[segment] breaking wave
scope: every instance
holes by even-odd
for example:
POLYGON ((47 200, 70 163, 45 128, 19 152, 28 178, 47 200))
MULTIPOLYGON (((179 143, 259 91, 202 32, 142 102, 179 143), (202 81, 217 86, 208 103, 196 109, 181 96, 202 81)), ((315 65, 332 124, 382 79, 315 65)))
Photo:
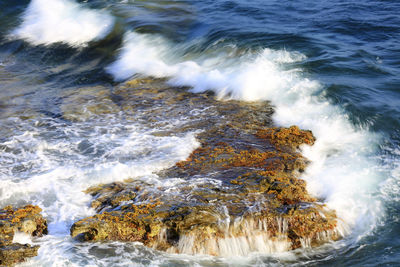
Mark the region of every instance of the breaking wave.
POLYGON ((119 81, 138 75, 169 78, 169 84, 176 86, 189 86, 193 92, 213 91, 219 99, 236 99, 248 101, 270 100, 275 107, 274 121, 282 126, 298 125, 305 129, 311 129, 318 139, 313 147, 303 147, 302 151, 312 162, 303 177, 308 183, 309 190, 324 201, 329 207, 335 209, 342 222, 339 228, 345 233, 353 232, 361 234, 371 229, 383 211, 382 204, 376 194, 382 178, 371 155, 375 153, 380 138, 364 129, 352 125, 346 113, 339 107, 331 104, 324 96, 324 87, 318 81, 307 78, 302 69, 296 66, 307 58, 303 54, 281 50, 262 49, 241 51, 234 46, 216 47, 209 57, 184 54, 189 60, 182 60, 184 47, 173 45, 160 36, 141 34, 131 32, 126 35, 124 45, 116 62, 106 69, 119 81))
POLYGON ((113 17, 102 11, 85 8, 78 4, 70 0, 54 0, 50 1, 44 0, 32 0, 25 12, 23 16, 23 21, 21 25, 11 33, 11 37, 24 39, 35 45, 47 45, 60 42, 68 44, 72 46, 81 46, 91 41, 104 38, 112 29, 114 22, 113 17))

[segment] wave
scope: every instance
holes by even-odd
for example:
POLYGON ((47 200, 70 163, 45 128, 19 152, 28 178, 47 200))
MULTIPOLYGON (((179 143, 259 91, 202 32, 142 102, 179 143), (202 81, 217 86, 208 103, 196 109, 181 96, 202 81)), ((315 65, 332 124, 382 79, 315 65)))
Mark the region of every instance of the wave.
POLYGON ((32 0, 22 17, 23 23, 9 35, 13 38, 18 38, 26 40, 34 45, 47 45, 60 42, 68 44, 72 46, 81 46, 91 41, 104 38, 112 29, 114 22, 114 18, 106 12, 86 8, 70 0, 54 0, 50 1, 44 0, 32 0))
POLYGON ((131 32, 125 35, 124 45, 117 60, 106 69, 117 80, 124 80, 136 75, 170 78, 168 83, 175 86, 189 86, 193 92, 213 91, 219 99, 237 99, 247 101, 257 101, 270 100, 275 107, 274 121, 280 126, 289 126, 295 124, 305 129, 311 129, 318 139, 313 147, 303 147, 302 152, 312 162, 303 177, 308 183, 309 191, 323 200, 331 208, 335 209, 342 222, 339 228, 345 233, 351 230, 355 233, 364 234, 372 228, 383 212, 383 205, 376 194, 383 175, 377 170, 377 163, 372 159, 379 142, 379 136, 372 134, 366 129, 358 128, 352 125, 347 115, 340 107, 330 104, 323 94, 324 88, 318 81, 305 78, 302 69, 295 67, 307 58, 301 53, 282 50, 263 49, 242 51, 234 46, 217 47, 205 57, 192 54, 183 54, 184 47, 172 44, 160 36, 141 34, 131 32), (182 60, 183 57, 191 60, 182 60))

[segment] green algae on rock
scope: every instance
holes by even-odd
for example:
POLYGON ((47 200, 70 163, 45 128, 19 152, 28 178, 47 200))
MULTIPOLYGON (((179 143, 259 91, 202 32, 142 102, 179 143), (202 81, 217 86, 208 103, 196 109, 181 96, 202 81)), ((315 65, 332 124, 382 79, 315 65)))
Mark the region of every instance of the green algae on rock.
POLYGON ((137 103, 138 97, 142 103, 131 109, 153 110, 154 113, 143 113, 153 117, 156 124, 164 115, 173 117, 180 113, 180 106, 188 105, 195 110, 206 110, 210 115, 200 124, 194 117, 178 125, 167 134, 175 134, 185 131, 204 130, 196 136, 201 144, 187 159, 158 173, 161 183, 153 184, 145 181, 137 180, 100 185, 85 190, 93 196, 92 207, 96 209, 98 214, 76 222, 71 228, 71 236, 84 241, 116 240, 125 241, 138 241, 149 247, 173 253, 204 254, 225 256, 234 255, 246 255, 252 252, 279 252, 304 247, 316 246, 341 237, 336 227, 338 222, 334 211, 328 209, 317 199, 309 194, 306 189, 306 182, 298 177, 305 169, 308 162, 298 151, 301 145, 311 145, 316 141, 311 132, 300 130, 296 125, 289 128, 273 127, 271 121, 272 108, 266 103, 245 103, 237 101, 217 101, 208 95, 194 95, 176 88, 162 87, 162 81, 147 79, 133 81, 125 87, 114 90, 114 94, 125 95, 119 103, 128 110, 129 102, 137 103), (171 107, 166 111, 154 110, 158 102, 171 107))
POLYGON ((13 243, 14 237, 15 234, 20 232, 26 234, 39 237, 43 235, 47 234, 47 223, 40 213, 41 209, 37 206, 27 205, 20 208, 15 208, 8 206, 0 210, 0 266, 10 266, 22 262, 27 258, 37 256, 37 252, 40 246, 34 246, 26 244, 13 243))

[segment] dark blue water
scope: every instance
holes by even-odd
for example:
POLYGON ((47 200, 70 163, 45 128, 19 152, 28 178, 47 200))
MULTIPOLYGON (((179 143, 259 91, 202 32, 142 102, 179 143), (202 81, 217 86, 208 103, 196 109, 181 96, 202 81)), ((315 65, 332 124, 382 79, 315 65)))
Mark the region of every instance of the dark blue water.
MULTIPOLYGON (((369 210, 377 200, 381 205, 372 215, 365 211, 352 223, 356 225, 370 216, 374 217, 370 226, 359 229, 353 225, 348 238, 327 249, 311 253, 299 251, 292 257, 263 255, 252 258, 245 264, 276 265, 343 266, 400 266, 400 127, 400 1, 277 1, 245 0, 225 1, 221 0, 171 1, 91 0, 87 1, 57 0, 62 7, 46 6, 45 0, 23 1, 1 0, 0 8, 0 124, 3 129, 0 138, 3 163, 0 174, 5 182, 11 177, 28 178, 52 167, 38 165, 36 169, 27 167, 22 173, 6 162, 8 150, 4 147, 9 146, 15 136, 21 136, 28 131, 49 131, 51 122, 55 128, 72 126, 62 119, 62 95, 77 88, 94 86, 111 87, 119 83, 117 72, 130 69, 123 79, 135 74, 176 77, 182 84, 181 69, 166 68, 163 73, 154 75, 154 65, 160 58, 170 66, 189 60, 203 63, 208 60, 217 60, 212 65, 223 73, 225 69, 237 68, 233 73, 240 73, 242 62, 251 62, 266 49, 289 53, 293 56, 301 55, 302 60, 292 60, 275 74, 274 79, 288 79, 286 70, 301 70, 295 80, 288 83, 302 85, 306 80, 318 83, 317 89, 307 91, 306 96, 319 98, 317 106, 330 105, 333 109, 321 109, 321 114, 312 118, 311 126, 326 118, 325 126, 333 125, 339 120, 331 114, 338 113, 359 136, 354 137, 355 151, 359 145, 358 139, 373 135, 370 148, 360 147, 360 153, 352 154, 350 161, 358 157, 365 159, 361 164, 363 171, 373 170, 364 195, 370 194, 371 203, 363 208, 369 210), (122 48, 126 46, 127 32, 134 32, 133 44, 139 45, 145 35, 144 47, 153 47, 155 51, 163 49, 162 54, 152 57, 154 53, 145 50, 130 57, 130 62, 139 62, 133 67, 125 62, 110 71, 110 66, 121 58, 122 48), (38 24, 32 28, 23 26, 29 16, 38 24), (78 10, 94 11, 93 18, 87 14, 78 15, 78 10), (89 23, 94 30, 79 28, 85 23, 89 23), (98 28, 105 30, 92 36, 88 34, 98 28), (46 127, 39 128, 35 122, 47 122, 46 127), (140 53, 148 61, 140 64, 140 53), (58 39, 58 35, 65 35, 65 39, 58 39), (34 4, 39 8, 29 10, 34 4), (75 8, 68 9, 72 2, 75 8), (53 13, 55 20, 49 18, 53 13)), ((132 252, 149 259, 139 263, 160 265, 227 264, 235 265, 234 261, 198 260, 159 262, 148 252, 142 254, 136 251, 132 252)), ((23 194, 5 195, 3 187, 2 205, 17 202, 17 197, 24 199, 23 194)), ((246 98, 243 92, 246 88, 232 88, 231 94, 242 100, 258 100, 253 97, 246 98)), ((91 260, 75 260, 72 251, 62 256, 71 259, 72 263, 83 265, 91 260)), ((364 186, 351 184, 355 199, 364 186)), ((48 141, 65 138, 55 134, 39 139, 48 141)), ((269 99, 269 93, 259 99, 270 100, 279 108, 281 104, 277 99, 269 99)), ((49 266, 46 256, 42 255, 36 264, 49 266)), ((112 262, 99 257, 95 263, 112 266, 112 262)), ((287 83, 272 88, 284 94, 287 83)), ((212 85, 204 89, 221 92, 211 80, 212 85)), ((20 146, 28 146, 32 140, 21 139, 20 146)), ((187 81, 187 85, 195 87, 201 80, 187 81)), ((278 112, 277 123, 286 123, 285 119, 278 112)), ((338 178, 338 183, 346 183, 352 175, 345 179, 338 178)), ((334 136, 349 135, 348 131, 339 132, 334 136)), ((349 156, 345 152, 337 157, 349 156)), ((332 126, 332 130, 343 129, 332 126)), ((267 81, 259 80, 258 85, 267 81)))

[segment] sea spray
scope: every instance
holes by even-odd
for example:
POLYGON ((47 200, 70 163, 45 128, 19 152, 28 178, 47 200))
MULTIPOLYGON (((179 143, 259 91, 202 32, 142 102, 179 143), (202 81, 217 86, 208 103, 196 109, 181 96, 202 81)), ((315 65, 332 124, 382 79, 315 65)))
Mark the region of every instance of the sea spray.
POLYGON ((87 121, 68 125, 61 121, 51 120, 37 122, 27 121, 20 121, 20 125, 32 130, 14 136, 5 142, 1 143, 1 147, 9 152, 1 154, 2 162, 6 163, 15 170, 30 168, 30 174, 27 178, 24 171, 12 174, 8 173, 2 174, 2 186, 0 190, 0 204, 4 206, 10 203, 34 203, 42 207, 44 217, 48 219, 49 225, 49 236, 44 237, 40 250, 46 252, 41 254, 32 262, 33 266, 46 264, 51 265, 54 260, 59 264, 69 262, 65 257, 74 245, 68 235, 70 226, 76 219, 91 215, 95 212, 89 206, 90 197, 82 191, 89 186, 104 183, 138 177, 145 181, 158 181, 156 176, 151 173, 173 165, 176 161, 185 159, 198 144, 191 132, 180 137, 174 136, 159 137, 152 135, 153 129, 145 129, 143 125, 127 124, 122 125, 113 115, 114 120, 113 127, 109 124, 112 118, 103 123, 98 120, 94 128, 89 125, 87 121), (50 126, 53 131, 60 128, 63 133, 59 138, 51 139, 47 138, 48 131, 42 131, 42 127, 50 126), (79 149, 79 144, 83 141, 88 142, 97 156, 79 149), (124 154, 127 160, 121 160, 124 154))
POLYGON ((26 40, 34 45, 47 45, 60 42, 68 44, 72 46, 81 46, 91 41, 104 38, 112 29, 114 22, 114 18, 104 11, 88 9, 77 3, 72 0, 32 0, 24 13, 22 19, 23 21, 21 25, 11 33, 10 37, 15 38, 20 38, 26 40))
MULTIPOLYGON (((218 115, 215 122, 209 121, 206 130, 197 136, 201 144, 186 160, 177 162, 174 166, 159 172, 161 185, 145 184, 136 180, 119 183, 102 184, 89 188, 85 191, 93 197, 91 205, 98 213, 74 223, 71 228, 71 236, 83 241, 140 241, 146 246, 171 253, 202 254, 229 257, 240 255, 245 256, 254 252, 277 253, 302 247, 308 239, 308 246, 317 246, 325 242, 341 238, 337 230, 337 218, 335 212, 323 206, 307 193, 304 180, 298 179, 298 173, 304 171, 307 161, 296 151, 301 144, 313 145, 315 139, 310 131, 303 131, 295 126, 288 128, 268 128, 260 125, 267 113, 268 105, 249 105, 236 101, 214 108, 224 114, 224 120, 220 120, 222 114, 218 115)), ((198 99, 202 96, 193 94, 192 100, 198 99)), ((140 87, 137 81, 129 83, 140 87)), ((128 88, 134 92, 136 87, 128 88)), ((180 97, 181 101, 188 98, 180 97)))
POLYGON ((236 53, 222 53, 224 48, 215 48, 222 51, 215 59, 192 56, 190 61, 179 60, 181 46, 176 48, 160 36, 141 34, 130 32, 125 37, 125 42, 117 61, 106 69, 118 80, 126 79, 135 75, 139 75, 169 78, 169 84, 176 86, 189 86, 191 91, 201 93, 209 90, 215 92, 219 99, 236 99, 249 101, 270 100, 275 107, 274 119, 277 124, 287 126, 295 124, 303 128, 312 130, 317 138, 315 146, 302 148, 304 155, 312 161, 310 168, 302 176, 309 184, 309 190, 324 201, 331 208, 336 210, 341 220, 340 231, 344 234, 348 234, 352 228, 363 232, 376 224, 376 220, 382 212, 381 201, 373 196, 381 179, 379 172, 373 168, 377 165, 369 155, 373 154, 379 141, 378 137, 372 134, 366 129, 357 129, 350 122, 344 111, 328 102, 323 95, 324 88, 318 81, 305 78, 301 69, 290 65, 305 60, 305 56, 297 52, 262 49, 250 51, 237 57, 231 55, 236 53))

